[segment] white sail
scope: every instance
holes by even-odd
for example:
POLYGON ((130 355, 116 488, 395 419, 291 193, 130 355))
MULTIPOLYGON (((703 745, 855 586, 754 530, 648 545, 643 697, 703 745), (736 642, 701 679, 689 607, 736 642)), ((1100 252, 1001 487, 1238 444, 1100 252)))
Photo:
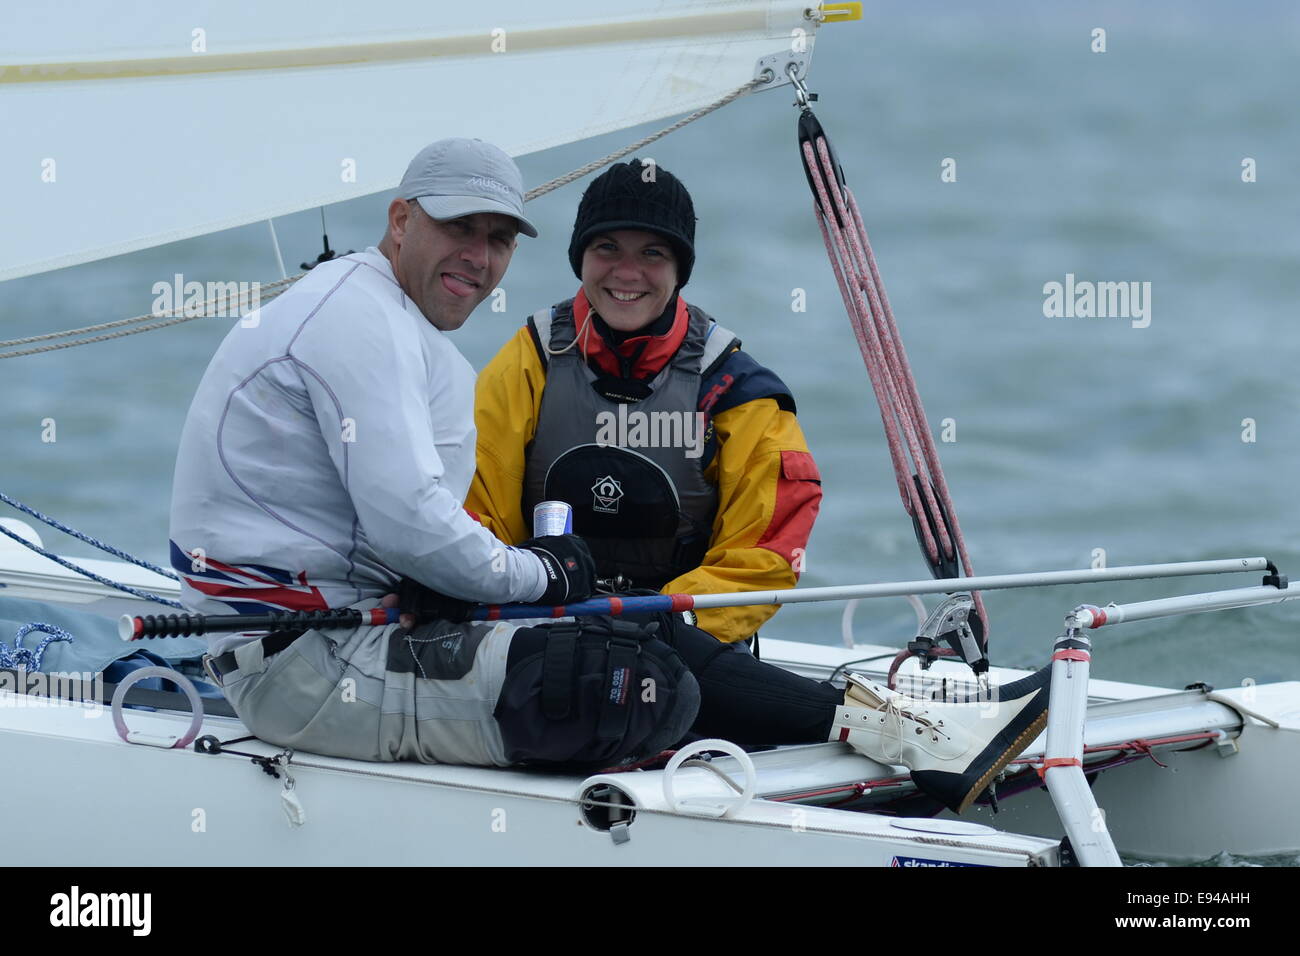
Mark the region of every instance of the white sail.
POLYGON ((816 22, 805 17, 808 0, 626 0, 615 5, 599 0, 499 0, 489 5, 403 0, 334 5, 299 0, 108 4, 88 0, 55 0, 0 11, 0 117, 6 140, 0 162, 0 280, 68 266, 393 188, 413 152, 431 140, 450 135, 481 136, 519 155, 699 108, 751 80, 760 57, 796 49, 810 53, 816 22))

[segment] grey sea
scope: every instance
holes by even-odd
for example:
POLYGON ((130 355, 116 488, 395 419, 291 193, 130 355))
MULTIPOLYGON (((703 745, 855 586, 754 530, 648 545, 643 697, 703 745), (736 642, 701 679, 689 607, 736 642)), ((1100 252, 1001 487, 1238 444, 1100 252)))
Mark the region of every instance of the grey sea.
MULTIPOLYGON (((1291 3, 906 3, 872 2, 866 21, 825 29, 817 42, 810 85, 822 96, 816 106, 860 203, 935 435, 951 420, 939 449, 976 570, 992 573, 1263 555, 1300 574, 1297 330, 1300 310, 1300 124, 1294 100, 1300 68, 1300 9, 1291 3), (1145 316, 1052 315, 1050 283, 1136 282, 1145 316)), ((822 245, 794 141, 796 115, 788 89, 745 98, 642 151, 685 181, 698 206, 697 269, 684 295, 741 334, 745 347, 791 386, 826 494, 801 584, 812 586, 928 577, 898 493, 871 390, 822 245)), ((235 320, 208 318, 123 339, 0 362, 0 490, 128 551, 165 564, 169 496, 178 437, 190 399, 210 355, 235 320)), ((160 280, 269 281, 280 277, 265 222, 169 246, 0 285, 0 337, 8 339, 148 313, 160 280)), ((1097 634, 1094 675, 1179 688, 1198 680, 1221 686, 1300 678, 1300 607, 1284 605, 1123 626, 1097 634)), ((565 249, 582 182, 544 196, 530 207, 543 237, 522 242, 503 284, 505 312, 483 305, 455 341, 480 369, 529 313, 577 291, 565 249)), ((994 663, 1038 667, 1070 608, 1258 583, 1239 576, 988 593, 994 663)), ((330 242, 342 252, 378 242, 388 196, 372 196, 326 210, 330 242)), ((653 124, 520 159, 528 186, 544 182, 663 124, 653 124)), ((763 634, 817 643, 839 643, 841 604, 784 608, 763 634)), ((901 598, 859 606, 856 639, 897 645, 911 637, 915 616, 901 598)), ((275 220, 289 270, 320 251, 320 215, 315 210, 275 220)), ((57 551, 91 557, 91 548, 42 528, 57 551)), ((173 144, 161 138, 138 148, 201 149, 201 144, 173 144)))

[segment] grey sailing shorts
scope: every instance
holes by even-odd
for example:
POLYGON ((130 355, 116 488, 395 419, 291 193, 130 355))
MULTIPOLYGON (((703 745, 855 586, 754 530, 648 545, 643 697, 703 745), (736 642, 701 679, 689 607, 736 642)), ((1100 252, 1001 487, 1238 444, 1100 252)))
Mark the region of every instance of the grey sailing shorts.
MULTIPOLYGON (((435 622, 406 633, 397 625, 365 626, 353 630, 309 631, 280 653, 264 660, 260 640, 246 644, 235 650, 238 668, 225 676, 222 688, 235 711, 254 735, 277 746, 366 761, 414 760, 422 762, 507 767, 502 737, 493 713, 503 684, 512 635, 521 627, 538 622, 465 623, 435 622)), ((371 600, 353 606, 364 611, 377 606, 379 601, 371 600)))

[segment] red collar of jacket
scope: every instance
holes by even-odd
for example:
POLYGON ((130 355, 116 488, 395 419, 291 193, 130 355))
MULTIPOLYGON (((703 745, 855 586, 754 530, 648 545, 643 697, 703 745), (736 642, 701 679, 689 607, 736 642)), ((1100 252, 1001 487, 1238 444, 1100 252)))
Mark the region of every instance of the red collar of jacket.
MULTIPOLYGON (((632 377, 636 379, 649 379, 658 373, 675 353, 684 339, 688 323, 687 305, 679 292, 673 324, 668 331, 658 336, 645 335, 629 338, 617 346, 619 354, 626 358, 632 357, 644 345, 632 368, 632 377)), ((578 346, 588 362, 607 374, 615 376, 622 376, 621 366, 610 345, 594 326, 594 321, 588 321, 593 312, 584 292, 581 288, 575 297, 573 307, 575 327, 581 331, 581 339, 578 346)))

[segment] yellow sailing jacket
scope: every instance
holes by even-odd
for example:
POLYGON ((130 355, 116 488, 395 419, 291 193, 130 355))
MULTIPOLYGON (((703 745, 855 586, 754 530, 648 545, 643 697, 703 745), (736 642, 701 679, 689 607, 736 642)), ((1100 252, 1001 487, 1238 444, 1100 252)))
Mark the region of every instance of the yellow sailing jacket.
MULTIPOLYGON (((666 583, 662 592, 699 594, 793 588, 804 565, 808 539, 821 502, 820 476, 787 395, 749 398, 747 392, 764 390, 780 380, 737 348, 701 386, 701 407, 711 411, 717 446, 703 473, 718 489, 719 499, 709 547, 700 566, 666 583)), ((477 468, 464 507, 500 539, 515 545, 531 536, 531 518, 522 514, 526 451, 536 429, 546 377, 531 330, 526 326, 508 341, 479 376, 476 390, 477 468)), ((699 610, 699 626, 727 643, 748 638, 779 609, 776 605, 699 610)))

